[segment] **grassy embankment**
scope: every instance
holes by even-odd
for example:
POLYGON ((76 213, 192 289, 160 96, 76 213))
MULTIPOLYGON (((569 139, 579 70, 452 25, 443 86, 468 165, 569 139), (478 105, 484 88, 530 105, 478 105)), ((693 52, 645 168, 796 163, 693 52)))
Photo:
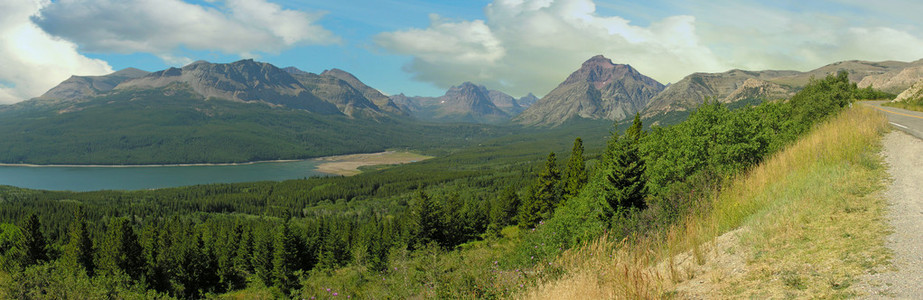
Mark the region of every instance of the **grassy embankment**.
POLYGON ((663 234, 639 239, 631 243, 603 239, 567 252, 559 258, 559 264, 564 265, 567 275, 558 280, 544 283, 524 295, 528 298, 685 298, 691 296, 714 298, 848 297, 855 294, 849 288, 861 274, 875 270, 888 262, 889 252, 884 246, 884 237, 888 231, 882 215, 886 205, 879 193, 885 183, 886 173, 879 156, 880 138, 887 127, 887 120, 876 111, 856 106, 814 128, 812 132, 739 177, 704 202, 710 204, 663 234))

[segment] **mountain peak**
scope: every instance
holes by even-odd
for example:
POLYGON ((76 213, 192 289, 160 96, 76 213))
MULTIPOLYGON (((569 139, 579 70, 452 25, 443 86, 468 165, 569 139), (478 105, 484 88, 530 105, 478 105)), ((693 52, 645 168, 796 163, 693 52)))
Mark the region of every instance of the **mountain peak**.
POLYGON ((583 63, 583 67, 589 67, 598 66, 606 68, 612 68, 618 66, 612 62, 612 60, 602 55, 596 55, 591 58, 583 63))
POLYGON ((618 121, 630 117, 645 107, 652 97, 664 89, 663 85, 655 80, 642 74, 627 64, 615 64, 609 59, 601 55, 597 55, 584 62, 580 68, 571 74, 562 83, 543 98, 527 109, 515 119, 519 122, 528 125, 559 125, 569 119, 577 117, 592 119, 605 119, 618 121))

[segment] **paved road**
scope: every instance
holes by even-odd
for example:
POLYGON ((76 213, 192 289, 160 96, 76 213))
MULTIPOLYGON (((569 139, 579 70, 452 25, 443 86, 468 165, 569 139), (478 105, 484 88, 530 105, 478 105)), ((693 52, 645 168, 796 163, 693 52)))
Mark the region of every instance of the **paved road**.
POLYGON ((886 101, 863 101, 862 104, 870 106, 884 113, 888 118, 890 122, 895 128, 908 133, 918 138, 923 139, 923 112, 919 112, 884 106, 880 105, 886 101))
POLYGON ((923 177, 923 113, 881 106, 881 101, 864 103, 884 112, 894 127, 911 135, 896 131, 889 133, 883 140, 883 155, 888 167, 888 172, 893 181, 885 192, 889 205, 887 217, 894 231, 886 240, 886 246, 894 251, 893 263, 894 269, 890 271, 869 275, 856 287, 865 294, 864 298, 877 299, 889 298, 906 299, 923 299, 923 185, 921 181, 923 177))

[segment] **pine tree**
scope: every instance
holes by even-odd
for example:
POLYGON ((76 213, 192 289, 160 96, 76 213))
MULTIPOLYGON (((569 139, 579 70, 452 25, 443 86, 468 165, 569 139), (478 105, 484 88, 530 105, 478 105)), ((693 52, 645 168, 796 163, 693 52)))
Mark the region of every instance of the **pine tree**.
POLYGON ((255 245, 251 263, 255 273, 260 280, 267 286, 273 286, 273 278, 272 274, 273 268, 273 259, 274 251, 273 247, 274 243, 272 236, 264 233, 264 234, 254 236, 254 245, 255 245))
POLYGON ((556 164, 556 157, 554 152, 550 152, 545 167, 539 174, 535 182, 530 188, 530 192, 523 202, 519 217, 519 226, 525 228, 533 227, 541 221, 539 220, 550 218, 553 213, 555 208, 559 205, 561 198, 560 180, 561 176, 556 164))
POLYGON ((521 205, 519 197, 514 189, 511 185, 503 191, 491 207, 490 216, 490 224, 499 228, 498 229, 513 223, 515 217, 518 213, 521 205))
POLYGON ((100 251, 99 269, 109 273, 123 272, 131 278, 135 280, 140 279, 145 265, 143 250, 133 229, 129 221, 124 218, 118 218, 111 221, 104 241, 100 251))
POLYGON ((71 224, 69 232, 69 242, 65 247, 64 260, 67 265, 75 270, 82 269, 89 276, 94 276, 96 269, 94 255, 95 251, 93 247, 93 242, 89 236, 88 227, 82 207, 78 207, 73 221, 71 224))
POLYGON ((287 293, 292 289, 297 287, 298 283, 298 277, 294 274, 297 268, 298 254, 298 246, 299 242, 295 235, 291 232, 288 222, 283 222, 276 235, 274 246, 273 263, 273 275, 275 286, 287 293))
POLYGON ((410 241, 408 246, 412 249, 417 249, 422 248, 431 243, 438 243, 442 238, 443 226, 439 208, 435 202, 420 188, 413 200, 409 212, 409 218, 408 223, 410 235, 410 241))
POLYGON ((22 256, 21 266, 26 267, 46 261, 48 259, 46 246, 46 241, 41 231, 41 225, 36 215, 31 213, 22 226, 22 232, 20 244, 22 245, 24 252, 22 256))
POLYGON ((564 173, 564 195, 564 199, 568 199, 577 195, 586 184, 588 180, 588 176, 584 156, 584 149, 582 139, 578 137, 575 139, 573 149, 564 173))
POLYGON ((626 131, 625 135, 620 137, 615 134, 609 143, 606 153, 606 159, 609 167, 605 170, 607 180, 609 184, 606 199, 613 211, 617 211, 624 208, 633 208, 642 209, 646 207, 645 199, 647 192, 646 183, 644 178, 645 166, 640 154, 639 145, 643 136, 642 125, 639 115, 636 114, 633 123, 626 131))

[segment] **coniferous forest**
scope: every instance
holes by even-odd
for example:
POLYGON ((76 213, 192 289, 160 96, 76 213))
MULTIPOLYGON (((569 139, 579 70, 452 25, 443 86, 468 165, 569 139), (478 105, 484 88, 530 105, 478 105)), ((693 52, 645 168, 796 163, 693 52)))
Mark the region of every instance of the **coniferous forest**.
POLYGON ((324 298, 339 297, 372 298, 496 298, 513 295, 539 280, 562 275, 554 259, 566 250, 607 234, 631 241, 631 237, 657 234, 692 211, 709 209, 699 195, 718 192, 723 182, 771 155, 856 99, 874 99, 888 96, 872 89, 859 89, 842 73, 813 81, 791 98, 732 110, 720 102, 705 102, 678 125, 650 127, 639 118, 598 130, 597 123, 571 124, 573 129, 495 138, 473 147, 453 150, 428 161, 370 171, 351 177, 322 177, 288 181, 206 185, 139 191, 59 192, 0 187, 0 298, 324 298))

